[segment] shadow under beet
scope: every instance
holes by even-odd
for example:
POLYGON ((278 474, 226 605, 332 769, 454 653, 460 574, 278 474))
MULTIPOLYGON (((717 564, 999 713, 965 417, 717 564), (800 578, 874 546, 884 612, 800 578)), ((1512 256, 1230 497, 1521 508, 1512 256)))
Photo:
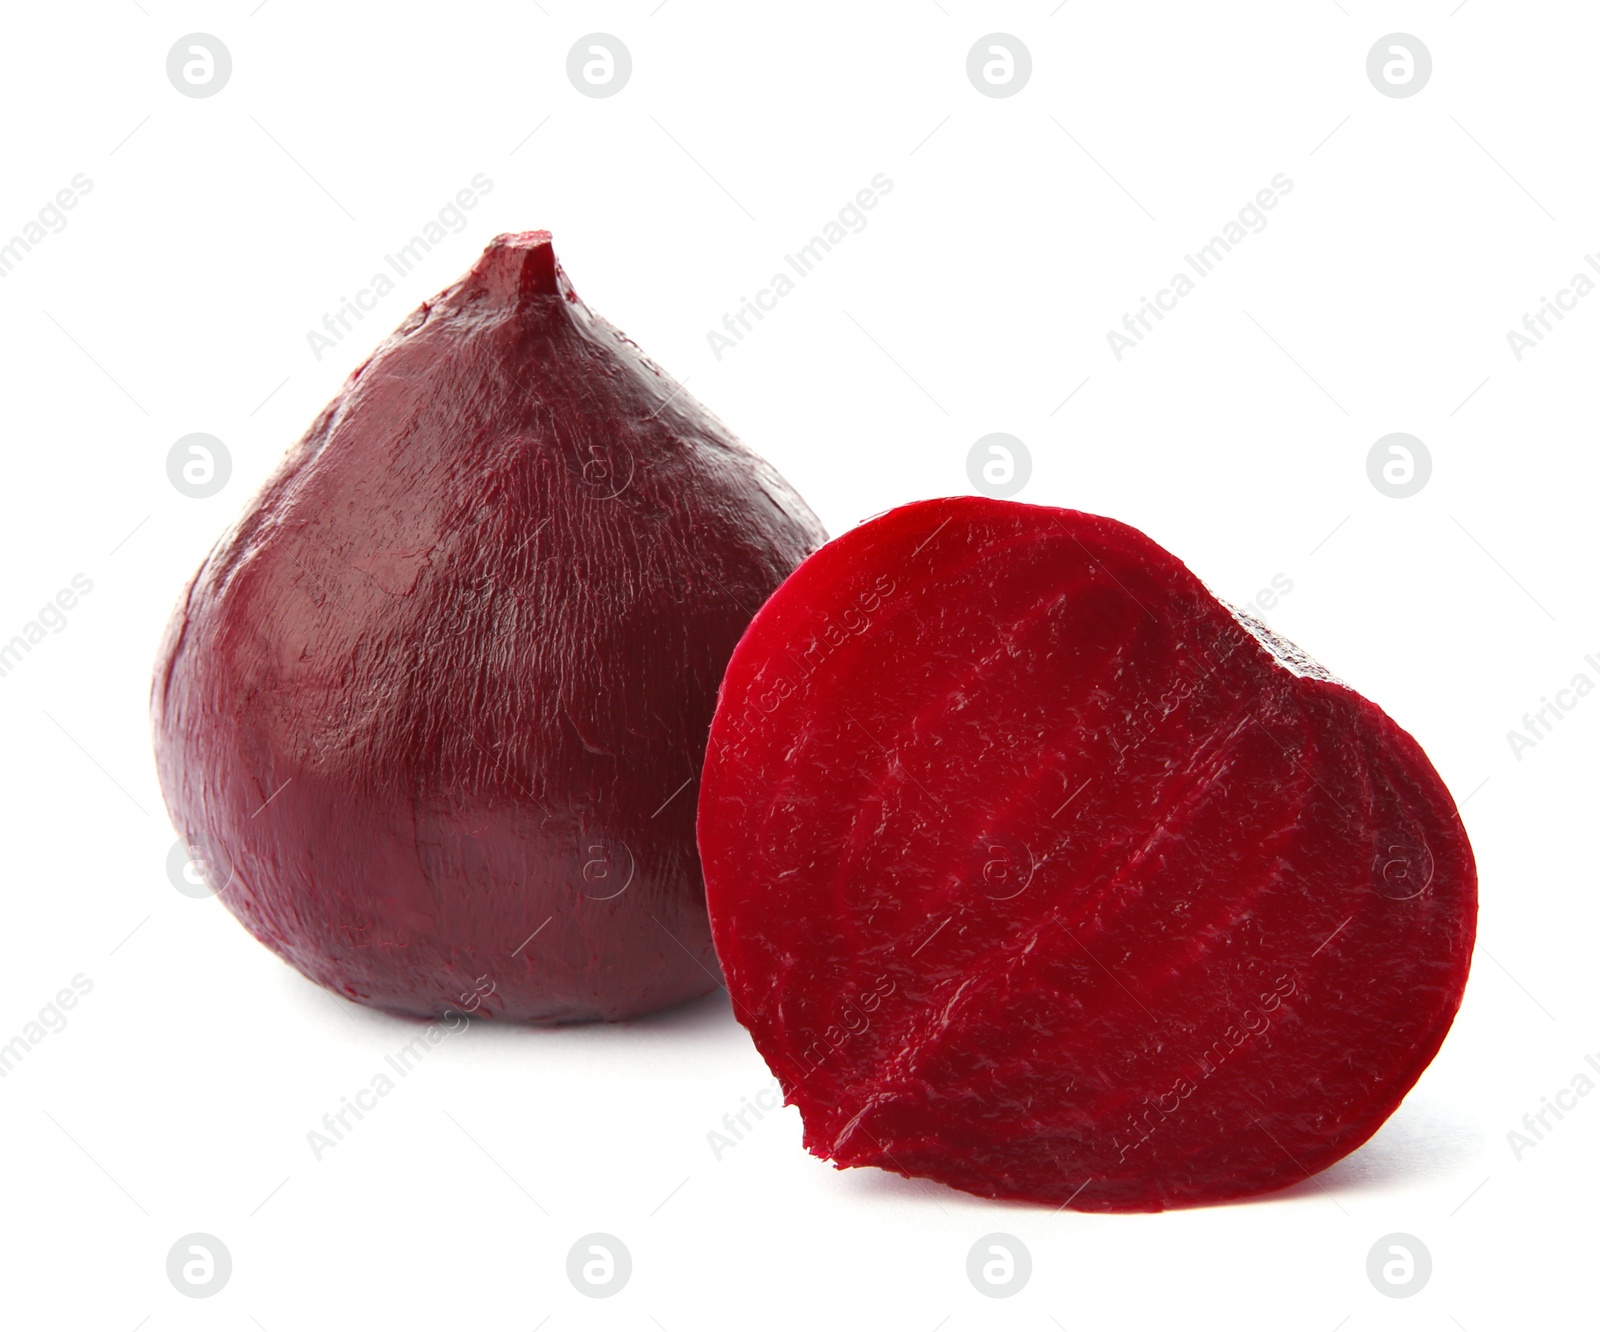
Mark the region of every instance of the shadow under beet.
POLYGON ((1438 1182, 1458 1174, 1466 1181, 1462 1190, 1463 1198, 1478 1179, 1466 1179, 1472 1165, 1483 1161, 1487 1139, 1481 1125, 1445 1102, 1416 1096, 1408 1097, 1377 1133, 1357 1150, 1316 1175, 1258 1200, 1265 1203, 1323 1194, 1336 1197, 1387 1192, 1438 1182))

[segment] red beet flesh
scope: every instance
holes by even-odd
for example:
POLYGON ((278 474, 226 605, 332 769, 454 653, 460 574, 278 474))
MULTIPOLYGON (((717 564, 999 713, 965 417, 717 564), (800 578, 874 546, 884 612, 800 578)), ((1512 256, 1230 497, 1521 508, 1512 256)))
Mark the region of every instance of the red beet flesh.
POLYGON ((166 630, 151 699, 160 782, 176 826, 204 855, 223 900, 251 932, 312 979, 363 1003, 420 1017, 458 1009, 509 1019, 565 1021, 632 1017, 707 992, 717 981, 694 838, 694 789, 722 667, 752 613, 824 534, 796 493, 608 324, 579 302, 541 231, 497 238, 466 278, 415 312, 350 379, 200 570, 166 630))
POLYGON ((911 504, 858 527, 811 556, 762 609, 735 650, 719 698, 700 795, 699 829, 714 935, 736 1011, 803 1118, 807 1147, 841 1166, 874 1165, 986 1195, 1106 1211, 1151 1210, 1248 1196, 1300 1181, 1356 1148, 1383 1123, 1437 1052, 1461 1000, 1475 931, 1477 875, 1453 800, 1416 743, 1385 714, 1259 626, 1242 623, 1173 556, 1130 527, 1082 513, 968 497, 911 504))

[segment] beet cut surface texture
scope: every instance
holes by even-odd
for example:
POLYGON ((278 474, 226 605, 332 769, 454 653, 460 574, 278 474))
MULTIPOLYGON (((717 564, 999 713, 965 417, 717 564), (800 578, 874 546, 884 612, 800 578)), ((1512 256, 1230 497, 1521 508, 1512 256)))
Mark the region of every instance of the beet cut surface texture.
POLYGON ((493 1017, 551 1022, 632 1017, 708 992, 717 981, 694 837, 694 790, 722 668, 751 615, 824 534, 812 514, 780 477, 574 295, 543 231, 498 237, 463 280, 417 310, 348 381, 198 572, 168 625, 151 701, 160 781, 174 824, 204 859, 223 901, 254 935, 315 981, 359 1002, 420 1017, 461 1009, 493 1017))
POLYGON ((1301 1181, 1359 1146, 1383 1123, 1437 1052, 1461 1000, 1475 933, 1477 875, 1453 800, 1416 742, 1383 713, 1259 625, 1243 623, 1170 554, 1127 525, 1081 513, 970 497, 913 503, 857 527, 811 556, 762 609, 735 650, 721 692, 700 794, 699 833, 715 941, 736 1011, 804 1121, 807 1148, 841 1166, 873 1165, 989 1196, 1103 1211, 1144 1211, 1244 1197, 1301 1181))

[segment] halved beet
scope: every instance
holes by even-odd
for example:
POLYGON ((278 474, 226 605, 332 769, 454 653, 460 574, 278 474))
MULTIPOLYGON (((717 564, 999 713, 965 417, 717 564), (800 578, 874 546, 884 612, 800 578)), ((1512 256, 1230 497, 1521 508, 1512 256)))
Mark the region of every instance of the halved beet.
POLYGON ((707 992, 717 981, 694 838, 692 793, 723 667, 738 637, 765 597, 823 537, 814 516, 782 479, 573 292, 543 231, 497 237, 466 277, 415 312, 349 380, 199 571, 168 626, 151 698, 158 769, 173 823, 207 860, 223 901, 254 935, 311 978, 359 1002, 423 1017, 458 1008, 499 1018, 552 1022, 632 1017, 707 992))
POLYGON ((1475 932, 1477 875, 1453 800, 1416 742, 1383 713, 1256 622, 1221 603, 1176 558, 1127 525, 1077 512, 968 497, 914 503, 857 527, 811 556, 768 601, 735 650, 719 697, 699 803, 699 835, 716 945, 737 1013, 804 1120, 807 1147, 841 1166, 874 1165, 985 1195, 1103 1210, 1148 1210, 1241 1197, 1300 1181, 1356 1148, 1383 1123, 1437 1052, 1461 1000, 1475 932))

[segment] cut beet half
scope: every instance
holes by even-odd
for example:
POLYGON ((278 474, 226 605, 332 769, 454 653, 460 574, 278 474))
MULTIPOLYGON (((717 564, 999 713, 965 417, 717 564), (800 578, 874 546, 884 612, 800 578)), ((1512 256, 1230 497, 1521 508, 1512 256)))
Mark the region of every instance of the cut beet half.
POLYGON ((1453 799, 1416 742, 1381 711, 1255 621, 1220 603, 1180 561, 1133 528, 1085 513, 975 498, 913 503, 859 526, 808 558, 763 607, 732 655, 712 727, 697 824, 715 942, 737 1013, 804 1120, 807 1148, 841 1166, 873 1165, 985 1195, 1100 1211, 1151 1210, 1244 1197, 1301 1181, 1355 1149, 1385 1121, 1437 1052, 1462 998, 1475 931, 1477 874, 1453 799))

